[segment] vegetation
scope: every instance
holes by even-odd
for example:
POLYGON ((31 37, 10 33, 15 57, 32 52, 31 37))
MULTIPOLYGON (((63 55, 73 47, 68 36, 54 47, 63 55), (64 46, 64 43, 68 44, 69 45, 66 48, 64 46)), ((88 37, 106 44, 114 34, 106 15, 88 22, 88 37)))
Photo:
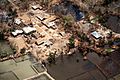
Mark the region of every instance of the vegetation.
POLYGON ((106 6, 114 1, 118 1, 116 0, 104 0, 103 4, 101 5, 106 6))
POLYGON ((7 57, 7 56, 6 52, 1 52, 0 57, 1 58, 7 57))
POLYGON ((49 55, 48 59, 47 59, 50 64, 52 63, 55 64, 56 60, 55 59, 55 55, 57 54, 53 53, 49 53, 49 55))
POLYGON ((81 41, 89 41, 88 37, 85 35, 87 34, 81 33, 78 32, 77 36, 79 37, 81 41))
POLYGON ((65 27, 69 26, 73 26, 72 25, 74 22, 74 17, 73 19, 72 15, 68 14, 70 15, 63 16, 63 22, 65 27))
POLYGON ((106 49, 107 54, 108 53, 110 53, 114 50, 111 48, 110 48, 106 49))
POLYGON ((0 58, 9 57, 7 56, 13 55, 13 51, 6 41, 0 41, 0 58))
POLYGON ((69 46, 70 48, 74 48, 74 37, 72 35, 69 39, 69 46))
POLYGON ((40 3, 43 5, 48 6, 48 4, 53 0, 40 0, 40 3))
POLYGON ((113 41, 117 42, 120 42, 120 38, 117 38, 113 41))
POLYGON ((19 6, 21 11, 27 11, 29 8, 29 0, 20 0, 19 4, 17 5, 19 6))
POLYGON ((107 19, 106 21, 105 17, 102 17, 98 20, 99 22, 100 23, 104 26, 106 27, 107 26, 106 23, 107 19))
POLYGON ((26 48, 22 48, 20 51, 21 54, 24 54, 26 50, 26 48))
POLYGON ((8 16, 16 17, 17 15, 17 9, 13 10, 11 9, 13 8, 9 7, 8 12, 8 16))
POLYGON ((3 32, 0 32, 0 40, 4 40, 4 36, 3 32))
POLYGON ((9 4, 8 0, 0 0, 0 9, 5 10, 6 10, 9 5, 9 4))

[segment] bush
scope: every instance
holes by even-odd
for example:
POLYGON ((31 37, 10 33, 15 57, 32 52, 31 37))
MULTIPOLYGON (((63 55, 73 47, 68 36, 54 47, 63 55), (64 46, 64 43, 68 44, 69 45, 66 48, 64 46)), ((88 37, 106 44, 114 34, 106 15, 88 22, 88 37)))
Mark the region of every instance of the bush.
POLYGON ((113 41, 117 42, 120 42, 120 38, 117 38, 113 41))
POLYGON ((4 40, 4 36, 3 32, 0 32, 0 40, 4 40))
POLYGON ((72 35, 70 39, 69 37, 69 46, 70 48, 74 48, 74 37, 72 35))
POLYGON ((68 14, 70 15, 63 16, 63 17, 64 26, 72 26, 73 21, 74 23, 74 17, 73 19, 72 15, 68 14))
POLYGON ((3 50, 0 54, 1 59, 2 58, 7 57, 7 52, 5 50, 3 53, 3 50))
POLYGON ((22 48, 20 51, 21 54, 24 54, 26 50, 26 48, 22 48))

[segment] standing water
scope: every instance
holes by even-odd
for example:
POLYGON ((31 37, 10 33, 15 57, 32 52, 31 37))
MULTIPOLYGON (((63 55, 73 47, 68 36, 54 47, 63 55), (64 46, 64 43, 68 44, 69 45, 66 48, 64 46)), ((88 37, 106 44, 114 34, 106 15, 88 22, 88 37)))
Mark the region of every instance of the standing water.
POLYGON ((0 58, 3 58, 9 56, 13 54, 13 51, 7 41, 1 40, 0 41, 0 58))
POLYGON ((61 13, 62 15, 66 15, 70 13, 73 17, 74 17, 75 21, 79 21, 85 17, 84 13, 78 8, 80 7, 76 5, 69 1, 64 1, 58 5, 53 6, 52 10, 53 10, 54 13, 61 13))

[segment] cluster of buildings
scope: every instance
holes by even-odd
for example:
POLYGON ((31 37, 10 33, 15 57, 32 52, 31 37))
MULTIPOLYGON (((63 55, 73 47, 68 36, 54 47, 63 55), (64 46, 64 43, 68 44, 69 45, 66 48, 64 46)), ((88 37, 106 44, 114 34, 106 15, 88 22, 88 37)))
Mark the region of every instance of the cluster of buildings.
POLYGON ((49 56, 50 53, 56 54, 56 56, 59 56, 61 52, 65 52, 67 48, 67 43, 69 43, 69 38, 70 34, 65 34, 65 33, 64 29, 60 30, 59 31, 60 24, 58 24, 59 20, 56 16, 46 12, 47 11, 42 10, 42 7, 38 5, 31 5, 31 9, 25 14, 20 14, 20 16, 18 12, 18 16, 14 21, 14 23, 19 26, 19 25, 23 24, 25 25, 18 29, 17 29, 12 32, 11 31, 12 36, 8 37, 8 39, 11 45, 16 48, 17 52, 17 56, 16 54, 15 57, 21 55, 20 52, 21 49, 26 48, 26 52, 24 53, 30 52, 38 59, 42 60, 46 60, 49 56))
MULTIPOLYGON (((22 58, 24 54, 25 55, 31 53, 34 57, 41 61, 41 60, 45 60, 47 61, 48 56, 49 58, 49 53, 56 53, 58 57, 59 54, 60 56, 60 51, 62 52, 66 46, 66 43, 68 43, 68 35, 65 34, 64 30, 62 30, 62 31, 57 28, 59 28, 59 24, 56 24, 57 20, 58 22, 59 20, 56 16, 52 15, 51 14, 46 12, 47 11, 42 10, 42 7, 38 5, 31 5, 31 9, 26 13, 18 13, 18 18, 17 16, 14 20, 14 25, 19 26, 21 27, 17 28, 17 26, 11 33, 11 35, 7 38, 9 42, 9 43, 12 47, 12 48, 16 49, 16 54, 9 56, 11 60, 1 62, 0 66, 4 68, 7 66, 5 65, 1 65, 4 64, 12 62, 15 63, 15 64, 9 65, 15 67, 15 71, 13 68, 13 71, 11 66, 10 70, 6 68, 6 69, 3 70, 8 70, 8 72, 0 72, 2 73, 6 73, 0 75, 1 79, 7 79, 8 79, 9 75, 12 75, 14 80, 20 79, 31 80, 43 79, 48 80, 54 80, 47 72, 47 70, 43 71, 44 72, 39 72, 39 66, 37 70, 36 67, 32 67, 32 69, 30 68, 31 64, 27 67, 29 68, 28 71, 29 74, 26 73, 23 75, 21 74, 25 72, 23 71, 18 72, 17 70, 25 70, 20 67, 21 65, 22 67, 23 63, 26 63, 26 58, 24 61, 24 57, 20 62, 17 63, 12 60, 20 60, 17 58, 22 58), (30 73, 29 72, 29 70, 35 71, 30 73), (4 74, 5 75, 8 76, 5 78, 4 74), (18 64, 20 66, 17 66, 18 64), (38 74, 33 74, 36 73, 38 74), (29 76, 31 75, 32 77, 29 76), (17 65, 15 66, 13 65, 17 65), (23 51, 24 50, 26 51, 23 51)), ((40 65, 42 65, 41 63, 40 65)))
MULTIPOLYGON (((47 60, 50 56, 51 53, 56 55, 54 56, 57 57, 62 54, 72 55, 75 51, 79 50, 83 51, 83 55, 85 55, 90 52, 85 52, 89 49, 101 54, 107 54, 108 52, 112 52, 116 50, 114 49, 118 49, 118 45, 120 45, 120 42, 118 41, 114 42, 115 39, 120 38, 120 35, 115 33, 110 30, 106 28, 105 28, 93 19, 94 17, 91 18, 90 23, 86 21, 83 19, 85 15, 79 10, 75 10, 74 11, 75 7, 70 5, 71 6, 67 6, 71 8, 68 9, 73 11, 77 22, 76 23, 79 28, 80 26, 80 37, 74 37, 74 43, 75 47, 71 49, 69 49, 68 44, 70 43, 69 39, 71 36, 71 34, 69 33, 65 33, 64 29, 61 28, 62 25, 58 23, 60 22, 59 18, 56 17, 58 16, 53 15, 45 10, 43 10, 41 6, 37 4, 35 5, 30 4, 30 10, 25 13, 18 13, 18 17, 14 19, 14 24, 18 26, 20 26, 21 27, 17 29, 17 28, 11 32, 12 36, 9 36, 8 39, 10 45, 16 49, 16 54, 12 56, 10 56, 14 59, 20 56, 22 56, 26 54, 31 54, 39 61, 43 61, 48 62, 47 60), (83 40, 81 39, 83 34, 84 34, 90 39, 86 40, 88 39, 83 40), (109 41, 112 41, 113 43, 112 45, 108 45, 109 41), (24 50, 26 51, 21 51, 24 50)), ((38 80, 42 79, 49 80, 54 80, 47 72, 47 70, 43 71, 44 72, 39 72, 39 68, 33 67, 32 65, 33 70, 35 71, 36 75, 32 75, 32 77, 25 77, 24 80, 38 80)), ((6 13, 2 13, 2 18, 0 13, 0 20, 5 20, 8 18, 4 15, 6 15, 6 13)), ((15 69, 15 71, 12 73, 17 73, 15 69)), ((0 67, 2 64, 1 62, 0 67)))
POLYGON ((120 46, 119 42, 120 36, 119 34, 112 31, 113 30, 107 29, 108 28, 102 26, 96 19, 95 21, 95 17, 91 16, 90 18, 90 22, 84 21, 86 20, 80 20, 82 21, 78 22, 77 23, 80 28, 81 33, 79 33, 79 35, 84 34, 86 34, 83 36, 87 36, 86 37, 85 41, 83 37, 83 41, 81 36, 80 35, 80 39, 79 41, 81 42, 78 44, 82 46, 79 48, 79 49, 84 52, 82 53, 85 54, 86 57, 86 54, 90 52, 91 50, 100 55, 109 55, 107 54, 111 53, 117 49, 119 49, 119 44, 120 46), (116 43, 118 44, 115 44, 116 43))
MULTIPOLYGON (((18 13, 18 17, 14 19, 14 23, 18 26, 22 26, 20 25, 24 24, 21 28, 17 29, 10 33, 14 36, 13 37, 9 37, 9 42, 12 42, 18 51, 16 52, 19 54, 21 49, 24 48, 26 48, 26 52, 30 52, 37 58, 41 60, 46 60, 49 56, 50 53, 56 54, 56 56, 58 56, 63 52, 64 54, 71 53, 71 52, 67 50, 68 48, 67 44, 69 43, 69 39, 71 35, 72 34, 67 33, 66 34, 64 30, 59 30, 59 28, 61 25, 57 23, 59 20, 56 16, 49 13, 45 10, 43 10, 41 6, 37 4, 36 5, 32 5, 31 3, 31 8, 25 13, 18 13), (22 45, 19 43, 19 40, 21 40, 20 42, 24 43, 23 44, 22 45), (23 46, 23 45, 24 44, 26 46, 23 46), (18 41, 16 41, 17 39, 18 41)), ((98 44, 100 40, 98 39, 103 38, 105 43, 106 41, 107 43, 107 38, 109 35, 111 31, 103 27, 98 23, 94 22, 96 21, 90 17, 91 21, 91 23, 89 23, 83 20, 77 21, 78 26, 80 27, 81 31, 87 35, 87 37, 91 39, 91 41, 96 42, 94 43, 98 44), (96 25, 91 25, 94 24, 96 25), (93 37, 95 38, 90 38, 93 37)), ((100 48, 99 49, 94 46, 93 45, 92 49, 99 50, 100 48)), ((73 7, 69 9, 74 9, 74 7, 73 7)), ((112 51, 114 51, 113 48, 112 51)), ((82 19, 84 18, 83 16, 82 19)))

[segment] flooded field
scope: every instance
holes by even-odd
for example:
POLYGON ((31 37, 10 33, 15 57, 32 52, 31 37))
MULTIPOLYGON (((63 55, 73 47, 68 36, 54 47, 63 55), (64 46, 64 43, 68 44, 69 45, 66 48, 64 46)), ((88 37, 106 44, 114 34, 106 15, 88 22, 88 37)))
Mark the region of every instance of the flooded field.
MULTIPOLYGON (((1 62, 0 63, 0 80, 22 80, 29 77, 36 75, 38 71, 36 73, 36 71, 33 65, 34 65, 33 61, 32 63, 30 59, 32 58, 27 55, 25 55, 24 58, 22 57, 17 58, 13 60, 13 59, 1 62)), ((40 73, 45 71, 46 70, 42 68, 44 67, 40 67, 40 69, 38 66, 37 71, 38 69, 40 73)), ((38 64, 35 65, 43 66, 42 65, 38 63, 38 64)))
POLYGON ((7 41, 0 41, 0 57, 3 58, 13 54, 13 51, 7 41))
POLYGON ((47 67, 48 73, 53 76, 56 80, 106 80, 105 76, 100 72, 94 64, 89 61, 85 61, 82 59, 82 55, 80 54, 74 54, 73 56, 68 58, 69 57, 64 56, 63 59, 63 60, 62 62, 59 56, 57 60, 56 58, 56 62, 55 66, 54 64, 50 66, 48 64, 47 67))

